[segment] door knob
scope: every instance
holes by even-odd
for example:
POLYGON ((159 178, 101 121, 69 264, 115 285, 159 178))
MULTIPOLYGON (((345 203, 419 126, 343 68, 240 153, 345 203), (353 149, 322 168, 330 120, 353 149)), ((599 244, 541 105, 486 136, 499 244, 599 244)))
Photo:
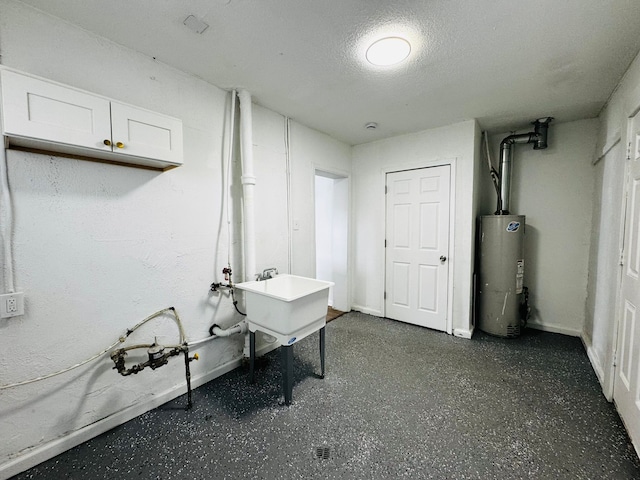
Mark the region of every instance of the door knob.
POLYGON ((443 255, 444 256, 440 256, 440 260, 443 264, 447 259, 447 257, 443 255))

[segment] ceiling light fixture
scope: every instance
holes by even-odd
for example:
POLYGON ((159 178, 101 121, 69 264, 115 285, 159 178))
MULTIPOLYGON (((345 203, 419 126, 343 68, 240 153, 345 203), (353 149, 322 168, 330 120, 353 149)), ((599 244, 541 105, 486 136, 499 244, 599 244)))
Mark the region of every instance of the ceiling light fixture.
POLYGON ((371 44, 366 51, 366 59, 372 64, 378 66, 389 66, 399 63, 407 58, 411 51, 411 45, 406 39, 396 36, 391 36, 380 39, 371 44))

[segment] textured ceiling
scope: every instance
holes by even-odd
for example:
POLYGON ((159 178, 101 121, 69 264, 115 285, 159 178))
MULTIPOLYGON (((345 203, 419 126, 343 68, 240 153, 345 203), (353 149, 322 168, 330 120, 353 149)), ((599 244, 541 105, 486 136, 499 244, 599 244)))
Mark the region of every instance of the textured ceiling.
POLYGON ((352 145, 477 118, 482 128, 500 132, 523 127, 539 116, 554 116, 560 122, 596 116, 640 48, 640 0, 190 0, 22 0, 28 4, 227 89, 238 87, 249 89, 256 102, 352 145), (413 49, 408 61, 396 68, 374 68, 363 61, 363 44, 383 33, 402 33, 412 41, 413 49), (191 14, 211 25, 203 34, 195 33, 182 24, 191 14), (380 124, 374 132, 363 127, 371 120, 380 124))

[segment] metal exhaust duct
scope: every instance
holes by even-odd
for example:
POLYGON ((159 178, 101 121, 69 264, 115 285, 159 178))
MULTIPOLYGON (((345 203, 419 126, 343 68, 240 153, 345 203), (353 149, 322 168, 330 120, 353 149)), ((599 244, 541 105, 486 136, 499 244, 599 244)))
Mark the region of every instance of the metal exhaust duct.
POLYGON ((500 165, 499 169, 500 187, 496 215, 508 215, 510 204, 510 194, 512 170, 513 145, 518 144, 522 144, 533 143, 536 150, 547 149, 548 126, 554 117, 544 117, 533 122, 534 127, 534 131, 522 134, 513 134, 503 139, 500 145, 500 165))
POLYGON ((511 215, 509 209, 513 151, 516 144, 532 143, 534 149, 538 150, 547 148, 548 124, 553 120, 550 116, 533 121, 534 131, 521 134, 514 134, 503 139, 500 145, 500 169, 497 175, 489 160, 491 174, 498 197, 498 206, 495 214, 480 217, 479 260, 479 270, 477 288, 477 319, 479 329, 487 333, 501 337, 512 338, 520 335, 522 325, 526 323, 530 309, 528 302, 528 290, 524 285, 525 261, 525 215, 511 215))

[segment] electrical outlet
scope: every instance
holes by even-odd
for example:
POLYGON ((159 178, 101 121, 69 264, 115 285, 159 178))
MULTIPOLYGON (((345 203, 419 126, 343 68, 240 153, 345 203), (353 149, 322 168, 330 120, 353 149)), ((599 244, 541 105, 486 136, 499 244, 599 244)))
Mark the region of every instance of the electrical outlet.
POLYGON ((17 301, 15 297, 16 296, 11 296, 11 297, 7 299, 7 312, 10 313, 16 313, 17 311, 17 301))
POLYGON ((16 293, 6 294, 0 295, 0 318, 8 318, 17 316, 24 315, 24 292, 18 292, 16 293))

